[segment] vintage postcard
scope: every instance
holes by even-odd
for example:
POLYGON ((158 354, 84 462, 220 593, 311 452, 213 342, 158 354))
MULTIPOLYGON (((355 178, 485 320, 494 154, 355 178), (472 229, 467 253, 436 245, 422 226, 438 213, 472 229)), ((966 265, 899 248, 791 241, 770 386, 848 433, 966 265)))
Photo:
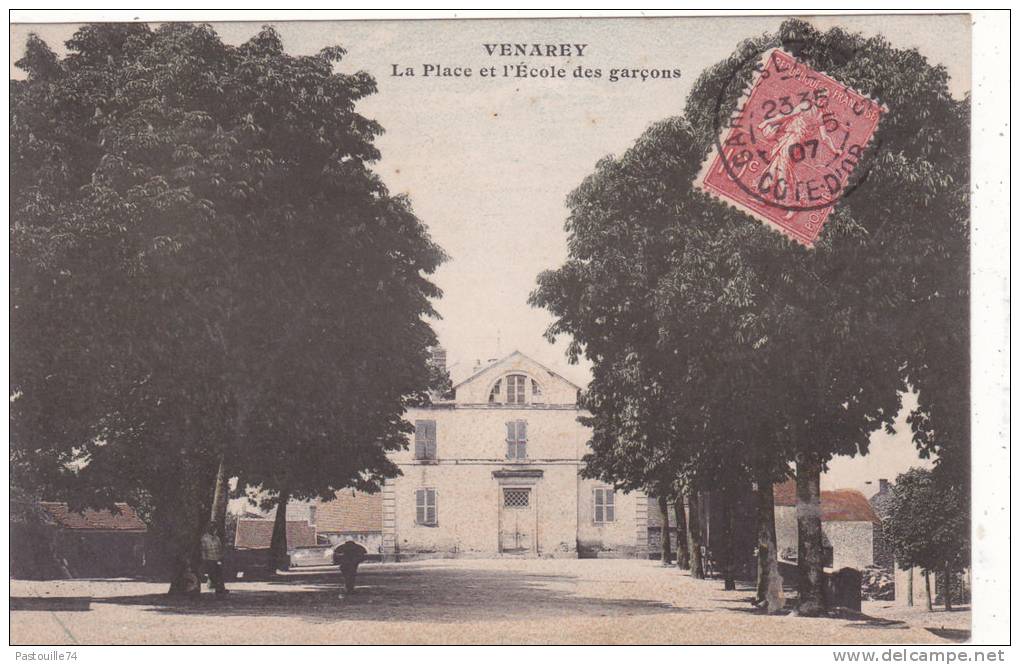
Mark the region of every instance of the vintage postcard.
MULTIPOLYGON (((978 395, 973 349, 1001 349, 1006 320, 972 325, 972 270, 996 266, 974 255, 977 118, 974 27, 1007 18, 971 14, 404 18, 206 19, 23 21, 10 24, 9 427, 10 642, 25 659, 74 659, 83 645, 682 644, 823 645, 896 645, 968 648, 1003 640, 1004 596, 980 591, 1005 574, 980 553, 1009 551, 1002 525, 1008 469, 981 455, 1004 455, 1009 423, 980 443, 971 431, 978 395)), ((1002 208, 986 212, 981 232, 1003 239, 1002 208)), ((1007 278, 990 292, 1005 303, 1007 278)))

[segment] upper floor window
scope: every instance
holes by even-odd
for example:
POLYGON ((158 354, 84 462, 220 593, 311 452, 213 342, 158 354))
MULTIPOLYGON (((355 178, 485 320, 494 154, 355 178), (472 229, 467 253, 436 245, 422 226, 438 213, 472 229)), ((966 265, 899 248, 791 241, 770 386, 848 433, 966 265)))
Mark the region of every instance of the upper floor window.
POLYGON ((525 393, 528 380, 524 375, 515 374, 507 376, 507 397, 506 402, 509 404, 524 404, 526 401, 525 393))
POLYGON ((532 392, 532 401, 535 403, 541 403, 543 400, 542 395, 542 391, 541 387, 538 382, 533 379, 531 380, 532 392))
POLYGON ((615 521, 615 491, 611 488, 594 488, 594 523, 599 524, 611 523, 615 521))
POLYGON ((489 394, 488 400, 490 403, 502 401, 501 400, 502 379, 497 380, 489 394))
POLYGON ((507 458, 513 460, 522 460, 527 459, 527 422, 524 420, 515 420, 506 422, 507 432, 507 458))
POLYGON ((415 420, 415 459, 420 460, 436 460, 436 420, 415 420))

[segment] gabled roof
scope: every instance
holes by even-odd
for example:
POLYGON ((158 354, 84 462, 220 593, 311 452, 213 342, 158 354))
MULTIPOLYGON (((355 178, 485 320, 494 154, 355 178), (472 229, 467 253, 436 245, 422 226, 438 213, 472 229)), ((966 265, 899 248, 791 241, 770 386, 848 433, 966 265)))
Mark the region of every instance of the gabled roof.
MULTIPOLYGON (((861 492, 853 489, 840 489, 828 491, 821 491, 822 521, 847 521, 880 523, 879 519, 871 505, 861 492)), ((774 486, 775 506, 796 506, 796 488, 795 481, 791 479, 774 486)))
POLYGON ((495 362, 489 364, 481 368, 477 371, 453 385, 454 389, 471 381, 488 371, 505 363, 515 356, 523 357, 543 370, 565 382, 576 389, 581 389, 578 385, 530 357, 515 349, 515 351, 495 362))
POLYGON ((322 533, 365 532, 382 532, 382 493, 371 494, 362 492, 353 493, 349 490, 342 490, 337 492, 334 499, 330 501, 321 501, 317 503, 315 521, 317 530, 322 533))
MULTIPOLYGON (((242 519, 238 520, 234 544, 237 549, 264 549, 269 548, 271 544, 274 520, 264 519, 242 519)), ((316 528, 304 521, 286 521, 287 544, 288 548, 312 546, 316 545, 316 528)))
POLYGON ((63 528, 75 530, 108 531, 126 531, 145 532, 147 527, 134 510, 127 503, 114 503, 116 511, 87 509, 81 513, 71 511, 66 503, 60 502, 40 502, 39 506, 49 514, 57 525, 63 528))

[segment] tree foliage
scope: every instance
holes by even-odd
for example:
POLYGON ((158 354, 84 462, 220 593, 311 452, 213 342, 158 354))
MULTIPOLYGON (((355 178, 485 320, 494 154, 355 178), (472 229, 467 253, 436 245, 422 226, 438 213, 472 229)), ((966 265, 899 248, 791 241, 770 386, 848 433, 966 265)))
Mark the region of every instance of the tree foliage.
POLYGON ((333 46, 313 56, 290 56, 269 26, 241 46, 225 45, 209 25, 94 24, 82 28, 66 43, 71 54, 60 60, 34 35, 19 66, 29 77, 11 83, 11 292, 12 474, 16 482, 59 490, 79 504, 125 500, 151 505, 170 521, 208 498, 218 458, 243 481, 302 497, 329 496, 344 486, 372 489, 397 471, 385 454, 406 445, 405 406, 429 389, 428 348, 437 342, 427 319, 436 315, 429 300, 441 295, 428 277, 445 258, 403 197, 390 195, 371 169, 380 125, 356 113, 356 102, 376 90, 372 76, 335 71, 344 49, 333 46))
MULTIPOLYGON (((960 405, 943 400, 966 385, 966 317, 945 322, 967 305, 967 104, 950 97, 944 68, 930 65, 915 51, 897 50, 884 41, 834 29, 821 34, 805 22, 790 20, 777 33, 742 43, 731 57, 706 70, 693 85, 683 117, 657 122, 620 158, 605 157, 568 200, 569 257, 563 267, 541 274, 531 304, 548 308, 556 317, 547 334, 571 336, 570 358, 585 354, 595 366, 586 401, 594 431, 589 471, 624 487, 641 485, 664 466, 709 488, 734 483, 758 469, 764 478, 780 478, 789 462, 797 460, 804 500, 818 504, 818 475, 833 456, 866 454, 872 434, 883 427, 890 431, 909 383, 924 396, 912 418, 916 442, 928 453, 941 454, 970 446, 953 417, 967 418, 960 405), (811 67, 879 99, 889 107, 866 159, 869 171, 836 206, 814 249, 806 249, 691 187, 718 130, 717 118, 727 118, 749 81, 761 52, 782 45, 811 67)), ((817 515, 801 535, 813 542, 801 572, 813 574, 801 591, 821 599, 821 530, 817 515)))
POLYGON ((943 572, 948 565, 949 570, 957 572, 969 565, 970 541, 969 520, 967 504, 959 488, 939 482, 938 475, 926 469, 914 468, 898 476, 893 487, 890 513, 883 523, 884 532, 889 540, 900 568, 918 567, 929 573, 943 572))

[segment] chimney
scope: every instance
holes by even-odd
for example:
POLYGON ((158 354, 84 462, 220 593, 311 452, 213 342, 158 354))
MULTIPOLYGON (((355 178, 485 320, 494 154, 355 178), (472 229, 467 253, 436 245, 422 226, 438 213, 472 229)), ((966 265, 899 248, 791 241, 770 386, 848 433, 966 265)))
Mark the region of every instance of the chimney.
POLYGON ((879 478, 879 492, 880 494, 888 492, 890 487, 889 480, 885 478, 879 478))

